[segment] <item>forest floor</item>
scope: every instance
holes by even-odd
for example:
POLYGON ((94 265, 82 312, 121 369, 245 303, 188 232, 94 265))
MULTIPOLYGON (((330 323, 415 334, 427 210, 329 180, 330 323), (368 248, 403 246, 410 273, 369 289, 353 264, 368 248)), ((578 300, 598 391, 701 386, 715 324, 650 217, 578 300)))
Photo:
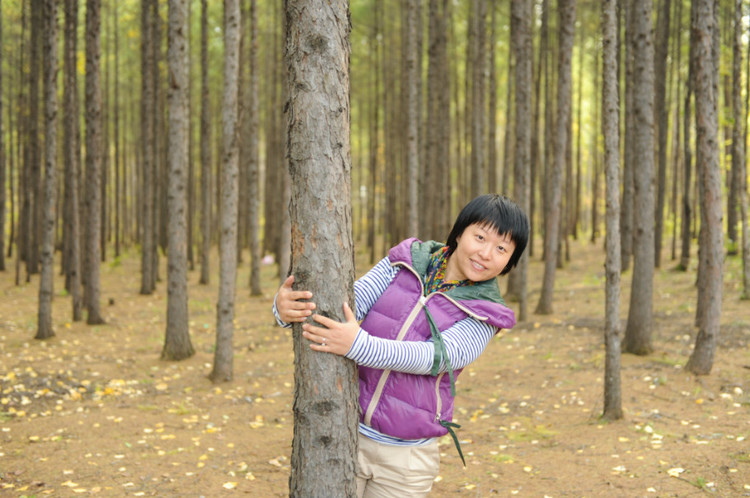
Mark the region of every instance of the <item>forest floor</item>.
MULTIPOLYGON (((207 378, 213 360, 217 272, 210 286, 198 286, 199 271, 190 272, 190 328, 196 356, 178 363, 159 360, 165 326, 166 289, 163 281, 152 296, 139 295, 139 259, 134 252, 102 265, 102 304, 107 324, 93 327, 70 321, 70 301, 58 276, 54 306, 55 337, 46 341, 34 341, 39 277, 17 288, 12 270, 0 275, 0 496, 227 496, 242 494, 258 497, 287 496, 293 426, 293 357, 291 332, 275 327, 270 310, 277 280, 274 266, 264 267, 264 296, 249 298, 247 264, 240 267, 234 341, 234 382, 214 386, 207 378)), ((727 258, 720 338, 712 374, 697 378, 683 369, 694 343, 695 272, 677 273, 667 256, 654 278, 654 352, 646 357, 622 356, 622 421, 602 422, 604 281, 602 244, 571 243, 572 261, 557 272, 554 315, 536 315, 494 339, 483 356, 465 371, 457 385, 456 418, 467 464, 464 468, 450 439, 441 439, 442 464, 431 496, 632 497, 750 496, 750 303, 740 300, 740 259, 727 258)), ((537 252, 530 263, 530 310, 536 306, 543 268, 537 252)), ((626 319, 630 271, 623 278, 622 319, 626 319)), ((369 266, 358 258, 359 270, 369 266)))

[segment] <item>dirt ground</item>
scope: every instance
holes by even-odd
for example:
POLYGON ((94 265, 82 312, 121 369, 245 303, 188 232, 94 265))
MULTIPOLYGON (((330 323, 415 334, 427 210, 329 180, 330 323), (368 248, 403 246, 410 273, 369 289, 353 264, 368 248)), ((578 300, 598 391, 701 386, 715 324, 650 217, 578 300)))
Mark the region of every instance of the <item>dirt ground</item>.
MULTIPOLYGON (((166 289, 163 281, 153 296, 139 296, 139 260, 135 252, 102 266, 102 303, 107 325, 93 327, 70 321, 70 302, 57 279, 54 306, 55 339, 34 341, 38 280, 16 288, 11 270, 0 275, 0 496, 227 496, 242 494, 258 497, 287 496, 293 426, 292 401, 294 365, 290 332, 275 327, 270 310, 276 280, 274 266, 265 266, 264 297, 249 298, 247 265, 241 266, 238 283, 233 382, 214 386, 207 378, 213 358, 217 276, 210 286, 198 286, 198 270, 190 273, 190 330, 197 355, 183 362, 159 361, 165 327, 166 289)), ((576 241, 571 248, 572 262, 557 272, 554 315, 538 315, 495 338, 483 356, 465 371, 459 381, 456 419, 467 463, 464 469, 450 439, 441 440, 442 463, 432 496, 635 497, 750 496, 750 303, 740 300, 740 258, 727 258, 720 344, 711 375, 697 378, 682 370, 694 343, 695 274, 674 272, 668 256, 655 278, 654 353, 646 357, 622 356, 623 420, 607 423, 600 420, 603 402, 603 252, 601 246, 576 241)), ((530 309, 535 308, 543 269, 537 253, 530 264, 530 309)), ((627 318, 629 272, 623 279, 622 318, 627 318)))

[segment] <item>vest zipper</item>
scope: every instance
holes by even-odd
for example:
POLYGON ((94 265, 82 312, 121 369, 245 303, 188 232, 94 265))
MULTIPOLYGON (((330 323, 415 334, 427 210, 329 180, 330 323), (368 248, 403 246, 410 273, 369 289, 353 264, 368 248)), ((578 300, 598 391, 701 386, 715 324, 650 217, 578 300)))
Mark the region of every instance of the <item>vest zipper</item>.
POLYGON ((436 413, 435 421, 439 422, 441 418, 442 402, 442 398, 440 395, 440 384, 442 379, 445 374, 445 372, 439 374, 436 380, 435 386, 435 390, 437 402, 436 413))

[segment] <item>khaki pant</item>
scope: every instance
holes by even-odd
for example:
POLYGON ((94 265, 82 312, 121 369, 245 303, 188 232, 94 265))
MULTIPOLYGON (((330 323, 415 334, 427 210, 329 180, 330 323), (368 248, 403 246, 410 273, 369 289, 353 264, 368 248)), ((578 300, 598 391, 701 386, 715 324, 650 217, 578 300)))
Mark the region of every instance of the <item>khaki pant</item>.
POLYGON ((357 474, 357 498, 379 498, 424 497, 428 495, 431 490, 433 482, 438 473, 440 456, 437 441, 424 446, 396 446, 379 443, 359 434, 359 444, 357 474))

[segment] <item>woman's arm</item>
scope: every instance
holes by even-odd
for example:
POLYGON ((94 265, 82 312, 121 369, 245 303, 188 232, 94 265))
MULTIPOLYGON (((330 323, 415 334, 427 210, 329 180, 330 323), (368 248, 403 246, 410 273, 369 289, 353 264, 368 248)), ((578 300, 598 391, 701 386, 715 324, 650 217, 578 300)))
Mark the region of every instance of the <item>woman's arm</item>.
MULTIPOLYGON (((360 329, 352 346, 345 356, 360 365, 380 369, 385 369, 421 375, 430 375, 435 355, 433 340, 421 342, 388 340, 371 336, 364 330, 360 329)), ((471 318, 467 318, 458 322, 441 334, 446 348, 448 358, 453 369, 463 368, 477 359, 484 350, 496 331, 495 327, 471 318)), ((447 363, 443 357, 438 372, 447 372, 447 363)))
MULTIPOLYGON (((391 266, 389 258, 385 257, 380 261, 363 276, 354 283, 355 303, 355 314, 358 321, 363 320, 366 315, 391 282, 398 270, 391 266)), ((281 327, 290 328, 292 322, 303 322, 310 316, 315 308, 315 303, 300 301, 304 299, 312 299, 312 293, 305 291, 292 291, 292 285, 295 277, 291 276, 281 286, 274 299, 273 312, 277 322, 281 327)))

